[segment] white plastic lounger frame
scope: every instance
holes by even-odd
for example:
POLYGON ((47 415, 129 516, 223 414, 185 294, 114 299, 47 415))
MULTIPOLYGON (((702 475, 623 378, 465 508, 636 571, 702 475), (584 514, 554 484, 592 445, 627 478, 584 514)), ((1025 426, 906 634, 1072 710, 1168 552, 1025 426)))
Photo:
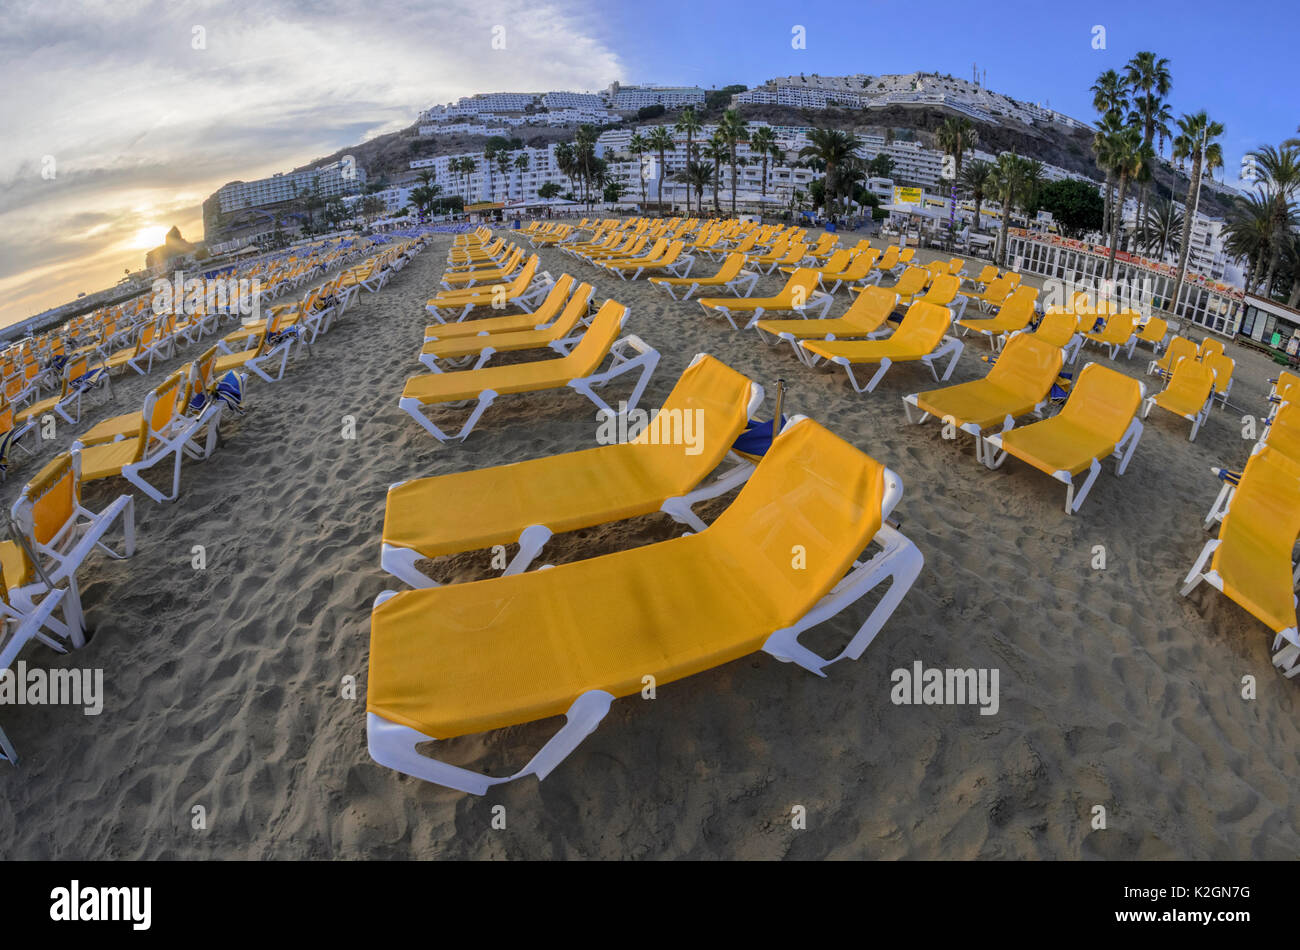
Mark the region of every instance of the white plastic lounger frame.
MULTIPOLYGON (((1078 511, 1101 469, 1099 458, 1092 458, 1086 477, 1076 492, 1074 477, 1067 471, 1061 470, 1051 473, 1051 477, 1067 485, 1065 510, 1068 515, 1078 511)), ((1120 459, 1116 467, 1116 476, 1124 474, 1142 435, 1143 427, 1138 419, 1134 418, 1110 456, 1120 459)), ((1002 432, 984 436, 984 463, 992 470, 1001 466, 1009 454, 1002 447, 1002 432)))
MULTIPOLYGON (((22 612, 8 605, 3 605, 3 613, 18 624, 0 653, 0 673, 10 668, 22 649, 33 640, 37 640, 59 653, 67 653, 64 647, 41 632, 43 627, 49 624, 53 612, 59 605, 67 592, 57 589, 51 591, 28 612, 22 612)), ((0 760, 6 760, 16 766, 19 760, 15 748, 2 729, 0 729, 0 760)))
MULTIPOLYGON (((823 678, 826 667, 843 659, 859 659, 916 580, 925 562, 919 548, 886 521, 871 542, 882 549, 868 560, 857 560, 844 578, 794 625, 771 633, 761 649, 781 662, 791 662, 823 678), (833 617, 886 581, 890 587, 839 655, 827 659, 799 643, 801 633, 833 617)), ((604 690, 588 690, 577 697, 566 712, 566 723, 519 772, 503 777, 490 777, 422 755, 417 746, 437 740, 414 729, 388 721, 373 713, 367 713, 368 750, 377 763, 414 777, 468 793, 484 795, 489 788, 533 774, 542 780, 597 728, 615 698, 604 690)), ((885 469, 886 491, 883 507, 886 519, 903 491, 898 475, 885 469)), ((376 607, 397 592, 385 590, 375 601, 376 607)))
MULTIPOLYGON (((923 355, 917 360, 928 367, 937 382, 949 381, 965 345, 956 337, 945 336, 940 344, 931 353, 923 355), (947 356, 951 357, 941 377, 934 364, 936 361, 947 356)), ((853 365, 845 356, 835 356, 829 361, 844 368, 852 386, 857 393, 872 392, 895 362, 887 357, 881 359, 877 370, 865 384, 860 384, 853 369, 853 365)), ((823 359, 804 349, 805 364, 812 366, 820 365, 823 359)))
MULTIPOLYGON (((640 375, 627 402, 628 411, 635 409, 659 360, 659 352, 634 335, 626 335, 610 346, 611 366, 587 377, 569 380, 567 385, 588 398, 601 410, 617 415, 593 389, 603 387, 618 377, 631 372, 639 371, 640 375)), ((451 434, 445 432, 425 415, 423 402, 413 397, 401 397, 398 405, 440 442, 445 443, 465 440, 483 415, 500 394, 490 389, 480 393, 470 414, 458 432, 451 434)), ((531 395, 527 390, 519 395, 531 395)))

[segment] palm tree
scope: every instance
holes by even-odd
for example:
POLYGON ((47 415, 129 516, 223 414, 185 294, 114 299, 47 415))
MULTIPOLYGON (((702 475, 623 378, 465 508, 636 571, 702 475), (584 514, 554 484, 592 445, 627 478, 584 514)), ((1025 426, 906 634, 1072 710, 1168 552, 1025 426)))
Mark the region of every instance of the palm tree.
POLYGON ((1163 262, 1167 250, 1172 247, 1182 230, 1183 216, 1172 199, 1158 199, 1155 203, 1148 205, 1145 210, 1146 214, 1140 247, 1147 253, 1154 253, 1156 260, 1163 262))
POLYGON ((721 136, 719 131, 715 131, 713 135, 701 150, 702 157, 713 162, 713 174, 712 179, 714 212, 719 215, 721 211, 719 193, 721 174, 721 164, 727 157, 729 153, 726 141, 721 136))
POLYGON ((750 146, 751 154, 757 157, 761 157, 761 177, 760 182, 761 192, 760 213, 766 205, 766 196, 768 163, 773 151, 778 151, 775 134, 770 126, 759 126, 750 137, 750 146))
POLYGON ((1270 203, 1272 227, 1270 238, 1271 250, 1268 270, 1264 280, 1265 293, 1271 296, 1275 279, 1288 232, 1295 213, 1295 198, 1300 189, 1300 149, 1293 147, 1277 148, 1273 146, 1266 146, 1249 154, 1255 161, 1257 172, 1270 203))
POLYGON ((961 179, 964 153, 978 143, 978 133, 970 121, 964 117, 953 117, 945 120, 936 133, 937 142, 946 154, 954 156, 955 162, 954 174, 951 185, 949 229, 955 228, 956 204, 958 184, 961 179))
POLYGON ((712 181, 716 181, 713 172, 705 162, 688 161, 684 169, 675 175, 675 180, 685 183, 688 187, 688 193, 693 190, 697 197, 697 207, 702 210, 704 190, 712 181))
POLYGON ((1114 192, 1113 183, 1113 171, 1115 164, 1111 153, 1118 136, 1123 133, 1125 127, 1118 113, 1107 111, 1096 125, 1092 143, 1092 147, 1097 165, 1105 172, 1105 197, 1103 211, 1103 234, 1109 233, 1112 215, 1112 204, 1114 192))
POLYGON ((1001 204, 1001 218, 998 241, 994 259, 1003 267, 1006 263, 1008 244, 1007 239, 1012 208, 1022 202, 1026 177, 1027 162, 1013 152, 1003 152, 992 166, 991 178, 994 188, 994 192, 1001 204))
MULTIPOLYGON (((693 151, 693 136, 703 130, 694 106, 686 106, 682 111, 675 126, 675 130, 685 135, 686 141, 686 156, 688 164, 694 158, 693 151)), ((690 215, 690 188, 687 192, 687 215, 690 215)))
POLYGON ((1261 278, 1272 246, 1274 223, 1272 201, 1262 190, 1235 199, 1224 230, 1225 251, 1237 260, 1245 259, 1249 265, 1244 287, 1247 292, 1254 292, 1257 281, 1261 278))
POLYGON ((1138 175, 1153 153, 1151 147, 1143 143, 1141 129, 1136 126, 1127 126, 1112 136, 1107 147, 1111 173, 1118 179, 1118 188, 1115 209, 1111 217, 1111 228, 1106 276, 1109 280, 1113 275, 1118 247, 1118 237, 1123 221, 1123 207, 1129 182, 1138 175))
POLYGON ((1194 114, 1185 114, 1178 121, 1179 134, 1173 140, 1173 155, 1176 160, 1191 158, 1191 173, 1184 215, 1184 227, 1181 241, 1180 260, 1170 305, 1171 311, 1176 307, 1185 275, 1190 249, 1192 227, 1197 207, 1202 173, 1222 166, 1222 152, 1220 143, 1216 140, 1225 133, 1223 125, 1210 119, 1203 110, 1194 114))
POLYGON ((651 150, 647 140, 638 132, 632 135, 629 141, 628 148, 628 153, 637 159, 638 172, 641 188, 641 204, 643 211, 646 203, 646 181, 643 167, 641 163, 641 158, 651 150))
MULTIPOLYGON (((1098 153, 1098 146, 1105 137, 1120 127, 1129 109, 1129 86, 1117 71, 1111 69, 1102 73, 1090 89, 1093 94, 1093 107, 1103 118, 1098 124, 1098 131, 1093 143, 1094 153, 1098 153)), ((1106 173, 1106 196, 1103 226, 1104 233, 1109 227, 1109 212, 1111 205, 1113 180, 1102 155, 1098 154, 1098 164, 1106 173)))
POLYGON ((573 143, 558 143, 554 150, 557 170, 569 180, 571 193, 576 193, 577 189, 575 177, 576 173, 576 167, 573 143))
POLYGON ((838 190, 837 170, 854 154, 861 144, 854 134, 840 130, 825 128, 813 128, 806 133, 808 144, 799 151, 799 158, 807 160, 812 160, 823 163, 825 170, 825 193, 828 205, 830 199, 838 190))
POLYGON ((490 201, 494 192, 494 181, 493 172, 496 160, 497 154, 496 150, 490 145, 485 148, 482 156, 487 175, 487 200, 490 201))
POLYGON ((597 161, 595 153, 595 144, 599 133, 593 124, 583 124, 578 127, 575 137, 574 150, 575 167, 582 186, 583 196, 590 211, 590 193, 597 161))
POLYGON ((973 199, 975 206, 974 228, 977 232, 980 227, 980 217, 982 205, 985 197, 993 193, 995 184, 991 177, 994 166, 989 161, 975 159, 964 166, 961 178, 961 183, 963 190, 969 193, 973 199))
MULTIPOLYGON (((1162 149, 1164 138, 1170 134, 1169 124, 1172 115, 1165 100, 1171 88, 1171 80, 1168 59, 1156 56, 1155 52, 1141 51, 1131 58, 1125 67, 1124 77, 1131 89, 1134 103, 1128 120, 1141 125, 1143 145, 1150 148, 1154 145, 1158 132, 1162 149)), ((1142 174, 1138 200, 1137 219, 1139 229, 1144 229, 1146 221, 1146 197, 1150 178, 1150 174, 1142 174)))
POLYGON ((731 213, 734 218, 736 211, 738 178, 737 171, 737 147, 740 142, 748 140, 747 122, 740 117, 736 109, 726 109, 718 127, 718 132, 727 143, 731 174, 731 213))
POLYGON ((646 141, 650 148, 658 152, 658 192, 657 199, 659 214, 663 214, 663 183, 667 174, 666 161, 666 153, 675 149, 675 142, 671 132, 666 125, 658 125, 653 128, 646 141))
POLYGON ((520 197, 523 197, 524 188, 523 175, 529 170, 531 163, 530 157, 526 151, 520 151, 516 156, 514 160, 514 168, 519 173, 520 189, 520 197))
POLYGON ((510 185, 509 174, 514 162, 511 153, 503 149, 496 153, 495 157, 497 169, 505 181, 505 194, 504 199, 508 202, 510 195, 510 185))

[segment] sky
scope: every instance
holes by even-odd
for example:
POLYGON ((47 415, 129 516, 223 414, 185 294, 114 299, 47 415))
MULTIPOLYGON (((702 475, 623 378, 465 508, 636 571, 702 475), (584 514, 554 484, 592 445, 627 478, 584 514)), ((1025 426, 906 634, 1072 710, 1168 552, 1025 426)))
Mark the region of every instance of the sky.
POLYGON ((414 122, 420 109, 476 92, 603 88, 611 82, 753 86, 778 75, 937 71, 967 78, 976 63, 993 90, 1091 120, 1089 87, 1099 73, 1148 48, 1170 59, 1174 115, 1204 109, 1225 125, 1226 179, 1235 182, 1246 150, 1293 136, 1300 121, 1295 70, 1300 4, 1266 0, 1235 9, 1196 1, 1069 4, 1011 2, 903 4, 893 0, 803 4, 762 0, 300 0, 5 0, 0 21, 0 326, 114 283, 176 224, 189 241, 202 238, 200 203, 226 181, 265 177, 414 122), (505 26, 505 49, 493 49, 494 27, 505 26), (803 26, 805 49, 791 47, 794 27, 803 26))

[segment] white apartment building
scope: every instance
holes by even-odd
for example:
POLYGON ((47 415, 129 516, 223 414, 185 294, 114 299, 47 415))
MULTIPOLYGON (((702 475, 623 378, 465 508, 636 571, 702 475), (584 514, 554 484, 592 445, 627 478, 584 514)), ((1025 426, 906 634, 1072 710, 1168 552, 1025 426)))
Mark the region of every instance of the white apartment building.
POLYGON ((552 110, 538 117, 537 121, 542 121, 549 126, 561 126, 587 124, 602 125, 612 124, 620 121, 619 117, 603 109, 571 109, 552 110))
POLYGON ((596 111, 605 109, 605 102, 600 95, 593 93, 582 93, 562 91, 550 91, 541 96, 541 105, 550 110, 573 110, 596 111))
POLYGON ((607 96, 613 109, 620 112, 634 112, 642 108, 655 105, 662 105, 666 109, 675 109, 690 105, 703 105, 706 99, 705 91, 699 87, 639 86, 624 86, 616 82, 609 87, 607 96))
POLYGON ((317 168, 296 172, 276 174, 269 178, 248 182, 237 181, 226 184, 216 191, 221 213, 274 204, 317 193, 324 199, 358 192, 365 183, 365 171, 353 162, 341 161, 317 168))

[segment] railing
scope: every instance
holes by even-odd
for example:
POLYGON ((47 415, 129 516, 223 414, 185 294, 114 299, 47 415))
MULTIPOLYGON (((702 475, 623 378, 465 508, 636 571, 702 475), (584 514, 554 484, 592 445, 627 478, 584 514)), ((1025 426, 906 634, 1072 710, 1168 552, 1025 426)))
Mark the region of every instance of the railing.
POLYGON ((1170 316, 1187 320, 1205 329, 1230 337, 1236 333, 1243 311, 1244 291, 1189 271, 1185 276, 1177 302, 1172 301, 1176 274, 1176 268, 1121 252, 1117 253, 1114 271, 1108 280, 1105 276, 1109 253, 1107 248, 1012 227, 1008 234, 1008 266, 1013 270, 1061 282, 1065 290, 1082 290, 1096 296, 1114 296, 1143 313, 1158 311, 1170 316))

